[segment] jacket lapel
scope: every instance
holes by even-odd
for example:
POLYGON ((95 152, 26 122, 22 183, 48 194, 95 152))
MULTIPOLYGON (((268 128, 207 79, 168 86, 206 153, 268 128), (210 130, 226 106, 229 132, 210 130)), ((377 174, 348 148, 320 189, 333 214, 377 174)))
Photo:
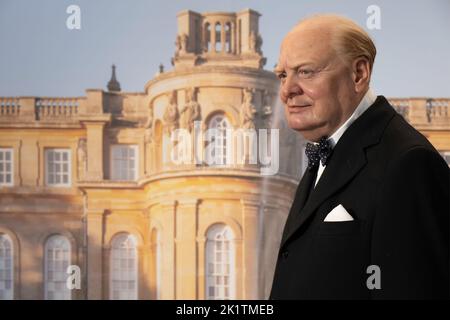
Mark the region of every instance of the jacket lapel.
POLYGON ((298 213, 304 206, 311 188, 314 182, 317 175, 317 170, 309 170, 307 169, 304 174, 300 182, 295 195, 284 229, 282 237, 282 244, 290 232, 290 229, 293 225, 293 220, 298 213))
POLYGON ((323 202, 338 191, 357 175, 367 162, 365 152, 366 148, 379 142, 384 129, 395 114, 395 110, 392 108, 384 97, 379 96, 373 105, 354 122, 345 132, 333 150, 333 154, 318 183, 313 190, 304 207, 299 209, 292 206, 291 211, 292 219, 287 219, 290 225, 285 228, 285 232, 282 239, 281 246, 284 246, 293 234, 299 230, 323 202))

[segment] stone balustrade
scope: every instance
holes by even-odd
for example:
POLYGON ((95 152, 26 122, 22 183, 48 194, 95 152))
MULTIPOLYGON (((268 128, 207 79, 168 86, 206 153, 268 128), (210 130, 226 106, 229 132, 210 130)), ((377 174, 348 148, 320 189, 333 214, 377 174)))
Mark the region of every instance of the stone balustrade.
POLYGON ((85 100, 85 98, 60 97, 49 98, 51 97, 0 97, 0 122, 31 121, 51 120, 53 119, 58 121, 73 120, 80 113, 79 110, 81 100, 85 100))
POLYGON ((427 99, 426 102, 426 107, 427 117, 431 123, 433 118, 437 118, 448 117, 449 115, 448 109, 450 100, 448 99, 427 99))
POLYGON ((16 97, 0 97, 0 116, 6 116, 4 117, 13 116, 19 116, 20 114, 20 99, 16 97))
POLYGON ((413 125, 421 128, 422 126, 445 125, 450 125, 450 114, 449 110, 450 100, 449 98, 415 98, 407 99, 391 98, 393 99, 388 99, 395 109, 400 114, 409 122, 413 125))
POLYGON ((390 102, 396 111, 406 119, 408 120, 409 111, 410 107, 409 101, 407 100, 394 99, 390 99, 389 103, 390 102))
POLYGON ((79 103, 77 98, 36 98, 35 107, 36 116, 36 120, 41 120, 47 118, 68 118, 76 116, 78 112, 79 103))

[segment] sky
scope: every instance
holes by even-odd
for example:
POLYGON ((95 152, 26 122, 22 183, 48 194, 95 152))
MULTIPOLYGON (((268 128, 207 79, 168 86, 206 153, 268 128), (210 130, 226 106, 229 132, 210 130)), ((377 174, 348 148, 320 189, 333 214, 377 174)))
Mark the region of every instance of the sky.
POLYGON ((267 60, 266 69, 272 70, 278 58, 280 44, 285 34, 301 19, 314 13, 336 13, 349 17, 365 28, 374 40, 378 51, 372 79, 372 87, 376 93, 391 97, 450 97, 450 0, 419 0, 415 1, 397 0, 348 0, 344 1, 306 0, 241 0, 237 1, 199 0, 77 0, 0 0, 0 96, 84 96, 86 89, 96 88, 105 89, 111 73, 111 64, 117 64, 117 77, 124 92, 142 92, 146 83, 154 77, 160 63, 164 64, 166 70, 172 69, 170 60, 174 53, 177 30, 176 13, 187 9, 199 12, 222 11, 236 12, 250 7, 260 13, 260 30, 263 40, 262 50, 267 60), (70 15, 65 10, 71 5, 79 5, 81 12, 81 30, 69 30, 65 22, 70 15), (367 9, 371 4, 380 7, 380 29, 369 30, 366 23, 369 16, 367 9))

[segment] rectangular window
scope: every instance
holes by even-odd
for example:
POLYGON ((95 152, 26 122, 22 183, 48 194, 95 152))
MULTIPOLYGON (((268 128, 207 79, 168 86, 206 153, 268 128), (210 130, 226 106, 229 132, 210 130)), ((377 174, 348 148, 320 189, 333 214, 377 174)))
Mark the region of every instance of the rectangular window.
POLYGON ((49 186, 63 187, 67 187, 71 185, 71 153, 70 149, 45 149, 45 169, 46 185, 49 186))
POLYGON ((13 149, 11 148, 0 148, 0 186, 12 186, 13 184, 13 149))
POLYGON ((137 179, 138 157, 138 147, 135 145, 113 145, 111 151, 111 176, 110 174, 112 180, 133 181, 137 179))

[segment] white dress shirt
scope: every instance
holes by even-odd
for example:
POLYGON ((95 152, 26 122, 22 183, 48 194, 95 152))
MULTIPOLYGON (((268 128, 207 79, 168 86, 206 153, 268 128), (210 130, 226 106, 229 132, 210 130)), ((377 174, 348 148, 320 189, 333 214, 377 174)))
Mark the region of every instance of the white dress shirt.
MULTIPOLYGON (((370 87, 366 93, 357 107, 354 111, 352 115, 345 121, 343 125, 334 132, 329 139, 333 149, 343 134, 357 118, 369 108, 376 100, 376 96, 370 87)), ((326 166, 323 166, 319 160, 319 166, 317 175, 314 187, 316 186, 326 166)))

